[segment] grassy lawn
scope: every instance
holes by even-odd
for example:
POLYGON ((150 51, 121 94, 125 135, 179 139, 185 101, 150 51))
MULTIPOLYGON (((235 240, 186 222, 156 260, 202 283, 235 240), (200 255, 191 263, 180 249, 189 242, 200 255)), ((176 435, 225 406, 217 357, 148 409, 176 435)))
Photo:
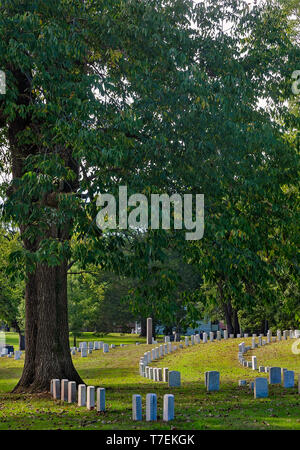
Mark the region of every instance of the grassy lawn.
MULTIPOLYGON (((178 388, 168 388, 167 384, 154 382, 141 377, 138 372, 139 357, 151 347, 144 344, 138 346, 132 345, 110 349, 108 355, 96 350, 87 358, 81 358, 79 354, 74 357, 74 363, 81 376, 87 384, 106 388, 107 412, 88 411, 75 405, 62 404, 54 400, 47 394, 33 396, 8 394, 20 377, 24 358, 24 354, 19 362, 4 357, 0 359, 0 429, 136 429, 204 429, 300 429, 300 396, 297 389, 285 389, 280 386, 270 386, 268 399, 255 400, 248 387, 238 387, 237 383, 239 379, 251 380, 258 376, 267 376, 240 366, 237 360, 237 345, 243 339, 236 339, 225 341, 202 344, 177 351, 152 365, 181 371, 182 386, 178 388), (145 395, 150 392, 158 394, 158 422, 135 422, 131 421, 131 403, 133 394, 141 394, 143 401, 143 412, 145 412, 145 395), (221 378, 221 391, 207 394, 204 385, 204 374, 205 370, 219 370, 221 378), (162 422, 162 408, 163 396, 167 393, 175 393, 175 420, 168 423, 162 422)), ((253 351, 258 360, 258 365, 274 365, 295 370, 298 378, 300 371, 300 355, 294 355, 291 351, 292 340, 266 346, 253 351)), ((138 339, 131 335, 121 336, 111 335, 99 340, 111 343, 135 343, 138 339)), ((93 340, 86 335, 80 340, 93 340)), ((245 340, 250 344, 251 338, 245 340)), ((248 352, 247 359, 252 355, 248 352)))
MULTIPOLYGON (((135 344, 136 342, 145 343, 147 339, 141 338, 135 335, 127 334, 111 333, 103 336, 99 335, 95 335, 95 333, 91 332, 82 332, 78 338, 76 338, 76 343, 78 347, 80 342, 87 341, 85 342, 92 341, 102 341, 110 344, 114 344, 118 345, 123 344, 135 344)), ((6 342, 7 344, 15 346, 15 350, 19 348, 19 339, 17 334, 10 332, 5 333, 6 337, 6 342)), ((70 345, 72 348, 74 338, 70 334, 70 345)))

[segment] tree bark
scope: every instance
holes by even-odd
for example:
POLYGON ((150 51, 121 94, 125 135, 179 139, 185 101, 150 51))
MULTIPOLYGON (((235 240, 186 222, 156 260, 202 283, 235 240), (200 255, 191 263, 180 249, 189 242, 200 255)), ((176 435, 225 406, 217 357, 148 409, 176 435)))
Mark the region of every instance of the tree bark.
POLYGON ((230 300, 226 301, 225 296, 223 290, 223 286, 221 281, 219 281, 218 284, 218 288, 220 300, 224 313, 227 331, 228 331, 228 334, 234 334, 233 312, 232 306, 230 300))
POLYGON ((233 309, 233 313, 234 327, 234 333, 235 335, 240 334, 240 327, 239 323, 237 310, 233 309))
POLYGON ((20 331, 19 336, 19 349, 20 351, 24 351, 25 349, 25 338, 24 333, 23 335, 20 331))
POLYGON ((264 328, 263 333, 266 334, 267 334, 269 327, 269 323, 267 319, 265 319, 264 324, 264 328))
POLYGON ((229 303, 225 303, 224 305, 223 303, 223 308, 225 317, 226 325, 228 333, 229 334, 234 334, 234 327, 232 321, 232 311, 231 304, 229 303))
POLYGON ((224 312, 225 318, 228 334, 234 334, 235 336, 240 333, 240 327, 238 317, 238 311, 232 307, 232 304, 230 298, 228 300, 224 294, 222 282, 220 281, 218 284, 218 288, 221 304, 224 312))
POLYGON ((67 263, 65 262, 59 266, 50 267, 45 264, 39 264, 34 273, 29 275, 26 287, 26 324, 25 339, 26 345, 25 362, 22 377, 12 392, 38 392, 49 391, 50 380, 54 378, 65 379, 79 383, 83 382, 73 365, 70 352, 67 305, 67 263))

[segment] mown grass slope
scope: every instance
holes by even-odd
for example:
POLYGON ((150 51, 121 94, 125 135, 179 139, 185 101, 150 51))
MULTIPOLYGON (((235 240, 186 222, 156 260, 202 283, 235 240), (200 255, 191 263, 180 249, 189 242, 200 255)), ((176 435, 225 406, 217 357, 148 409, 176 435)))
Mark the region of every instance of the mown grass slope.
MULTIPOLYGON (((252 380, 256 376, 268 376, 240 366, 237 359, 237 344, 243 340, 238 339, 197 345, 177 351, 152 365, 181 371, 182 387, 169 389, 167 384, 154 382, 141 377, 138 372, 139 357, 152 346, 143 345, 135 346, 136 336, 126 336, 126 340, 117 336, 107 336, 103 341, 113 343, 113 339, 133 344, 122 348, 110 349, 108 355, 96 350, 87 358, 81 358, 79 354, 74 357, 74 363, 80 374, 87 384, 106 388, 107 412, 99 414, 95 411, 89 411, 74 404, 70 405, 52 400, 48 393, 34 396, 9 394, 21 373, 24 355, 20 361, 4 358, 0 358, 0 429, 173 429, 300 429, 300 396, 297 389, 285 389, 280 386, 270 386, 269 398, 265 399, 255 400, 248 387, 238 387, 238 379, 252 380), (142 394, 144 413, 146 393, 155 392, 158 397, 158 421, 154 423, 136 422, 131 421, 131 410, 132 394, 142 394), (221 391, 207 394, 204 385, 204 372, 208 370, 219 370, 221 375, 221 391), (162 422, 162 410, 163 396, 167 393, 175 393, 175 420, 168 423, 162 422)), ((274 365, 294 370, 300 374, 300 355, 293 354, 291 350, 292 341, 285 341, 266 346, 255 350, 259 365, 274 365)), ((244 340, 250 343, 250 339, 244 340)))

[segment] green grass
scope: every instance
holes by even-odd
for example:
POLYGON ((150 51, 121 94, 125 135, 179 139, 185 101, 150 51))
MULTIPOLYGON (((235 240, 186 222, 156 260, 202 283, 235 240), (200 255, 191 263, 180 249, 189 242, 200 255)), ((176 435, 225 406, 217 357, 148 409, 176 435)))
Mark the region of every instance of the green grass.
MULTIPOLYGON (((127 334, 111 333, 103 336, 99 335, 95 335, 94 333, 90 332, 83 332, 77 340, 77 346, 79 346, 79 342, 87 341, 102 341, 106 343, 119 345, 122 344, 135 344, 136 342, 143 343, 147 342, 145 338, 141 338, 135 335, 127 334)), ((73 337, 70 337, 70 343, 73 347, 73 337)))
MULTIPOLYGON (((181 372, 182 384, 180 388, 170 388, 164 383, 155 383, 139 376, 138 365, 140 356, 151 347, 144 344, 138 346, 130 345, 122 348, 110 349, 108 355, 96 350, 87 358, 81 358, 79 354, 74 357, 74 363, 81 376, 87 384, 106 388, 107 412, 99 413, 52 400, 48 394, 32 396, 26 395, 9 394, 21 373, 24 355, 20 361, 4 358, 0 358, 0 429, 149 429, 215 429, 300 429, 300 396, 297 389, 285 389, 280 386, 270 386, 268 399, 255 400, 248 387, 237 387, 238 379, 252 380, 257 376, 267 376, 240 366, 237 360, 237 346, 242 339, 225 341, 202 344, 177 351, 154 364, 159 367, 167 367, 181 372), (143 401, 143 413, 145 409, 145 397, 150 391, 158 395, 158 421, 154 423, 136 422, 131 421, 131 403, 133 394, 141 393, 143 401), (162 422, 162 408, 163 396, 167 393, 175 393, 175 420, 168 423, 162 422), (219 370, 221 377, 221 388, 219 392, 207 393, 204 386, 204 374, 205 370, 219 370)), ((285 341, 263 347, 255 350, 259 365, 274 365, 294 370, 300 374, 300 355, 294 355, 291 351, 292 341, 285 341)), ((122 338, 116 334, 100 339, 110 343, 135 343, 138 339, 134 336, 128 335, 122 338)), ((8 341, 15 338, 9 335, 8 341)), ((86 334, 83 339, 89 340, 86 334)), ((250 344, 250 337, 246 342, 250 344)))
MULTIPOLYGON (((141 338, 135 335, 129 334, 111 333, 103 336, 99 334, 96 334, 92 332, 82 332, 79 337, 76 338, 76 343, 79 347, 79 343, 84 341, 88 342, 89 341, 102 341, 106 343, 119 345, 122 344, 135 344, 136 342, 145 343, 147 339, 141 338)), ((13 345, 17 350, 19 347, 19 339, 17 334, 10 332, 5 333, 6 337, 6 344, 13 345)), ((74 338, 70 334, 70 345, 72 348, 74 338)))

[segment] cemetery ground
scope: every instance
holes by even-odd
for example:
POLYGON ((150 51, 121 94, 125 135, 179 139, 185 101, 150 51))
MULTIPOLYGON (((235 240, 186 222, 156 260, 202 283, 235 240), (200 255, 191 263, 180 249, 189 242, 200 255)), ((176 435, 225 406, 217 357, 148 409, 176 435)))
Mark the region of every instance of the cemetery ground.
MULTIPOLYGON (((146 350, 155 347, 144 344, 136 346, 135 342, 144 340, 132 335, 110 335, 100 339, 109 343, 124 343, 129 345, 112 349, 105 355, 101 350, 95 351, 86 358, 81 358, 79 353, 73 357, 74 364, 86 384, 106 388, 106 412, 100 413, 72 404, 62 403, 51 398, 50 394, 24 395, 10 393, 20 377, 24 360, 24 353, 19 361, 7 358, 0 358, 0 430, 20 429, 24 430, 53 429, 80 430, 84 429, 121 430, 215 430, 228 429, 233 430, 300 429, 300 397, 297 387, 285 389, 281 386, 269 386, 269 398, 255 400, 248 386, 238 387, 238 379, 252 380, 258 376, 268 376, 240 366, 237 357, 237 345, 243 341, 250 346, 251 338, 233 339, 198 344, 187 348, 177 350, 150 365, 180 371, 182 383, 180 388, 169 388, 167 383, 157 382, 141 377, 138 368, 139 360, 146 350), (158 402, 158 422, 145 422, 145 399, 147 393, 156 393, 158 402), (171 393, 175 395, 175 420, 167 423, 162 421, 162 410, 163 394, 171 393), (220 391, 207 393, 204 384, 204 371, 215 370, 220 371, 220 391), (143 422, 132 422, 132 394, 141 394, 143 403, 143 422)), ((300 371, 300 356, 291 352, 292 340, 275 343, 253 350, 247 354, 247 360, 253 354, 257 355, 258 365, 283 367, 295 371, 297 382, 300 371)), ((17 344, 17 335, 7 333, 7 343, 17 344)), ((78 340, 92 340, 92 335, 85 335, 78 340)))

